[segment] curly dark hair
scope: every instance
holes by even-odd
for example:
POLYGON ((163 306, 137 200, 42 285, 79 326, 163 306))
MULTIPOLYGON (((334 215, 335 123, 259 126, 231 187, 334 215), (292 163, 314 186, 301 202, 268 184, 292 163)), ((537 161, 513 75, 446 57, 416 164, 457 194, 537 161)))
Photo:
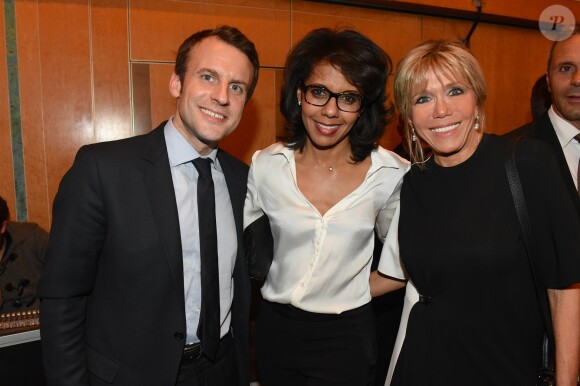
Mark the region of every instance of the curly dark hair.
POLYGON ((249 87, 247 97, 248 101, 252 95, 258 81, 259 69, 259 61, 257 52, 253 42, 248 39, 244 34, 234 27, 224 25, 212 29, 208 29, 197 32, 190 36, 183 42, 179 48, 175 64, 175 73, 183 84, 184 80, 190 53, 194 46, 206 38, 214 36, 226 43, 236 48, 245 54, 248 58, 252 65, 254 70, 252 82, 249 87))
POLYGON ((282 139, 289 148, 303 150, 307 139, 307 134, 302 117, 301 109, 296 100, 297 91, 311 74, 315 67, 321 63, 328 63, 340 71, 348 81, 354 85, 363 97, 364 107, 358 119, 347 136, 351 146, 353 162, 362 162, 377 146, 377 142, 384 132, 386 125, 392 120, 394 108, 391 102, 387 104, 386 83, 392 68, 392 62, 387 53, 368 38, 357 31, 346 29, 319 28, 312 31, 294 46, 287 58, 284 73, 284 82, 282 90, 280 108, 286 120, 286 130, 290 134, 282 139))

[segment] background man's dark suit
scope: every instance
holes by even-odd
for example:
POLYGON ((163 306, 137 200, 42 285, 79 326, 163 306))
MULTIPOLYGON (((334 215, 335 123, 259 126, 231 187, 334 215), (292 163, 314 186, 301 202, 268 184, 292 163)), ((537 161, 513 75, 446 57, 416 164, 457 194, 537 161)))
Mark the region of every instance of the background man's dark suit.
POLYGON ((524 135, 539 139, 552 147, 556 154, 562 173, 565 183, 574 199, 579 216, 580 216, 580 201, 578 198, 578 193, 572 177, 570 173, 570 169, 566 161, 563 150, 560 143, 554 128, 549 117, 548 112, 545 112, 535 120, 506 134, 506 136, 520 136, 524 135))
MULTIPOLYGON (((186 333, 181 241, 176 201, 162 124, 149 134, 119 141, 89 145, 81 148, 72 167, 63 178, 54 203, 53 220, 44 278, 40 287, 40 295, 43 299, 41 310, 41 330, 43 346, 52 349, 43 353, 49 381, 57 378, 59 385, 105 384, 132 385, 174 385, 179 369, 186 333)), ((248 168, 245 164, 220 150, 217 157, 225 176, 234 214, 238 239, 238 251, 234 274, 234 296, 232 310, 232 328, 238 361, 240 385, 248 383, 248 330, 250 287, 247 266, 243 264, 242 219, 248 168)))

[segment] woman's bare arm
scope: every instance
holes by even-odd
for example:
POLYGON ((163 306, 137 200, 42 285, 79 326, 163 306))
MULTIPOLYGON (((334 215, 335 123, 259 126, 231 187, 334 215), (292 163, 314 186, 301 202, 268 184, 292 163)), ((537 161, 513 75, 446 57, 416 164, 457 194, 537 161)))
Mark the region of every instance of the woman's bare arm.
POLYGON ((554 330, 556 353, 556 382, 558 386, 576 386, 580 361, 580 284, 577 284, 564 289, 549 289, 548 292, 554 330))
POLYGON ((370 289, 372 297, 376 297, 384 294, 405 287, 406 281, 401 280, 397 280, 388 276, 386 276, 375 270, 371 272, 370 277, 370 289))

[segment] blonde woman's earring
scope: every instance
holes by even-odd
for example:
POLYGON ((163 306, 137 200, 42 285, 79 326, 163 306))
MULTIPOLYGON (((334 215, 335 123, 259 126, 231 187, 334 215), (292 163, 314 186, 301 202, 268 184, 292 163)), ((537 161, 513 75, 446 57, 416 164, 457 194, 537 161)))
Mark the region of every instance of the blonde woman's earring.
POLYGON ((479 116, 477 114, 475 118, 474 130, 479 130, 480 126, 479 120, 479 116))
POLYGON ((412 128, 412 141, 415 142, 417 141, 417 136, 416 136, 414 128, 412 126, 411 130, 412 128))

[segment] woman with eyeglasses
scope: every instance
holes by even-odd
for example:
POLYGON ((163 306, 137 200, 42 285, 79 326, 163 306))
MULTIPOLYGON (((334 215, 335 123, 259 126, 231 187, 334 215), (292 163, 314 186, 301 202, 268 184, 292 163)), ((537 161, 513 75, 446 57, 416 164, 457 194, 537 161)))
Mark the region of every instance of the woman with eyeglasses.
MULTIPOLYGON (((256 355, 260 381, 263 386, 331 385, 336 386, 372 385, 377 351, 369 282, 375 230, 384 241, 399 203, 401 179, 409 167, 407 162, 376 144, 392 114, 392 106, 386 104, 386 81, 391 69, 391 60, 381 48, 360 33, 348 29, 334 30, 324 28, 311 31, 291 51, 286 62, 280 110, 286 119, 287 137, 254 155, 249 177, 244 219, 246 230, 264 215, 269 219, 273 241, 273 260, 261 290, 263 299, 255 328, 256 355)), ((393 289, 403 287, 403 282, 393 282, 393 289)))

